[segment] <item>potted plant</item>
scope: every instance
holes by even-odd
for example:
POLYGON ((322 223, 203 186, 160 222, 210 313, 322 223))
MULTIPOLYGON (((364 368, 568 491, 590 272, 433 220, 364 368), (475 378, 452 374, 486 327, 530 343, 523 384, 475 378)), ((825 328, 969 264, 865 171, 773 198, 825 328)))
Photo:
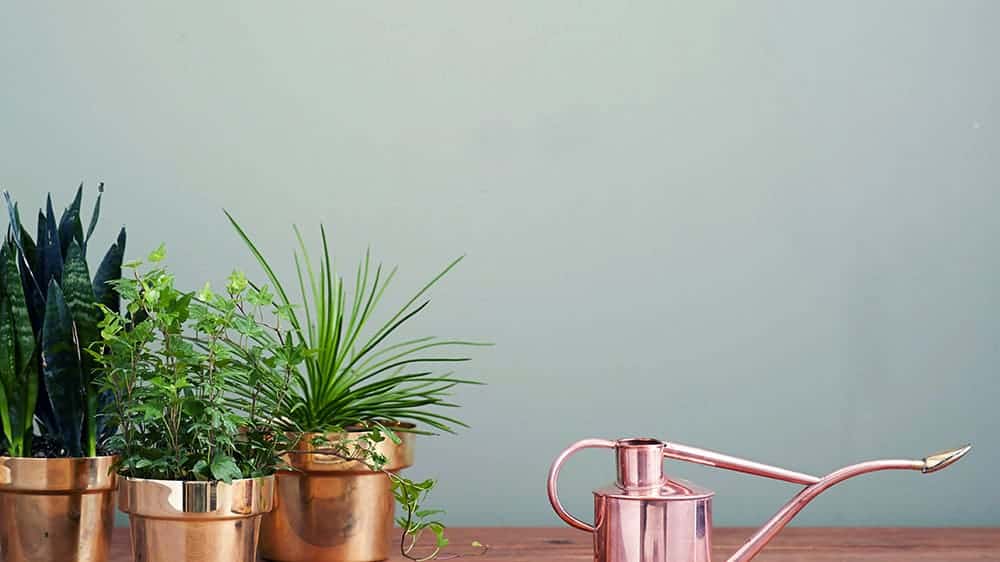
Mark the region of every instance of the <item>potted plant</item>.
POLYGON ((281 404, 268 407, 284 425, 287 434, 297 436, 285 458, 288 466, 276 474, 276 508, 264 517, 260 550, 265 559, 286 562, 362 562, 386 559, 389 554, 395 499, 404 510, 396 522, 402 528, 401 555, 415 559, 413 548, 423 531, 432 531, 437 545, 425 558, 433 557, 446 542, 437 511, 421 509, 419 505, 435 481, 413 482, 397 473, 412 464, 414 435, 431 431, 451 432, 463 423, 441 411, 457 406, 449 401, 449 393, 457 385, 474 383, 436 370, 442 364, 469 360, 453 350, 482 343, 426 337, 393 342, 391 338, 429 304, 420 298, 461 260, 454 260, 383 323, 372 325, 378 304, 396 272, 373 265, 367 252, 356 272, 352 296, 342 278, 334 270, 325 231, 321 229, 323 251, 320 262, 313 263, 297 228, 300 252, 294 253, 301 301, 296 303, 245 231, 227 214, 231 222, 264 271, 276 293, 277 305, 286 311, 293 340, 310 350, 281 404))
POLYGON ((255 562, 261 515, 272 509, 274 471, 283 439, 275 432, 269 412, 253 406, 247 410, 233 409, 231 398, 235 393, 251 397, 266 390, 280 408, 282 390, 304 351, 293 343, 271 346, 263 335, 272 328, 278 332, 275 341, 285 338, 279 328, 265 322, 264 315, 271 303, 265 289, 251 288, 242 274, 233 273, 223 294, 215 295, 208 286, 197 294, 176 289, 173 276, 158 263, 165 257, 162 247, 148 256, 148 268, 136 261, 125 265, 131 275, 114 283, 127 305, 119 312, 106 307, 100 325, 102 342, 91 354, 101 363, 104 387, 114 395, 112 418, 121 430, 112 438, 112 446, 120 455, 119 508, 129 515, 133 557, 144 562, 208 561, 255 562))
POLYGON ((7 192, 3 192, 11 220, 0 253, 0 418, 3 432, 0 462, 0 561, 103 561, 107 556, 114 519, 113 496, 116 480, 105 443, 115 427, 99 412, 99 404, 109 398, 96 383, 96 364, 84 350, 98 337, 99 303, 111 310, 118 309, 119 297, 110 283, 119 277, 125 242, 124 227, 91 279, 85 252, 98 219, 101 198, 99 194, 85 234, 80 214, 83 185, 57 222, 50 196, 39 215, 36 241, 21 224, 18 209, 7 192))

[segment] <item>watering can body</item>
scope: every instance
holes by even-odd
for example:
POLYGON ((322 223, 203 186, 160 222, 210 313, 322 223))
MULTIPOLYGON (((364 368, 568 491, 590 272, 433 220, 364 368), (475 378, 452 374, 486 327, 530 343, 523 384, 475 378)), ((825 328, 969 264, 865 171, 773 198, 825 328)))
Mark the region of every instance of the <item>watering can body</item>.
POLYGON ((887 460, 871 461, 848 466, 821 477, 814 476, 693 447, 646 438, 616 440, 588 439, 576 443, 564 451, 553 464, 548 479, 549 499, 556 513, 571 526, 593 534, 595 562, 711 562, 712 510, 713 492, 682 480, 670 479, 663 473, 663 458, 671 458, 800 484, 805 486, 733 555, 728 562, 748 562, 811 500, 830 487, 846 479, 870 472, 893 469, 915 470, 927 473, 945 468, 966 454, 972 448, 968 446, 931 455, 921 460, 887 460), (557 482, 562 465, 573 453, 586 448, 613 449, 616 458, 617 476, 615 483, 594 491, 594 521, 592 525, 576 518, 565 510, 558 499, 557 482))
POLYGON ((711 562, 712 492, 681 481, 669 481, 659 489, 626 492, 613 485, 595 491, 594 547, 595 559, 609 562, 662 561, 711 562))

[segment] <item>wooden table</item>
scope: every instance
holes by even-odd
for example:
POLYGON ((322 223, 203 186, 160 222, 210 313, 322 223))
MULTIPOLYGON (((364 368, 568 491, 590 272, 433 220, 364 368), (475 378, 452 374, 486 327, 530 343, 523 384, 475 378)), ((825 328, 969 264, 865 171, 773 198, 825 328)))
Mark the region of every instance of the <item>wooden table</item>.
MULTIPOLYGON (((894 528, 786 528, 755 560, 762 562, 942 562, 987 561, 1000 562, 1000 528, 960 528, 952 529, 894 528)), ((474 539, 490 546, 489 551, 483 556, 472 559, 514 562, 588 562, 592 556, 590 535, 567 528, 456 528, 448 530, 452 545, 448 552, 472 554, 476 550, 468 547, 474 539)), ((713 560, 724 562, 750 533, 751 529, 724 528, 715 530, 713 560)), ((130 562, 127 529, 116 529, 111 560, 117 562, 130 562)))

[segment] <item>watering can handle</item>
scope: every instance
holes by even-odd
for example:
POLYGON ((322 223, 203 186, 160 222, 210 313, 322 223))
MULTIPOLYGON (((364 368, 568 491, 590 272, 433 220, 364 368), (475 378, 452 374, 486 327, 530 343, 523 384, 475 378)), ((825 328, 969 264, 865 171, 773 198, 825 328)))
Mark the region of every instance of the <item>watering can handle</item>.
POLYGON ((615 448, 615 442, 602 439, 585 439, 575 443, 560 454, 555 460, 549 472, 547 483, 547 491, 550 502, 557 515, 572 527, 589 532, 594 532, 594 527, 576 518, 567 512, 558 499, 557 489, 558 477, 563 464, 570 456, 581 450, 591 448, 604 448, 611 449, 615 448))

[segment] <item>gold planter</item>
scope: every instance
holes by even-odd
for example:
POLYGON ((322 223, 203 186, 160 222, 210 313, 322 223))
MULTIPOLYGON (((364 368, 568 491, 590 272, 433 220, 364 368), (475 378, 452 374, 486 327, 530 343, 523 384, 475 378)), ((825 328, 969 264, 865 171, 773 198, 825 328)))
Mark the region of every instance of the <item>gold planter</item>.
POLYGON ((114 493, 117 479, 113 470, 114 456, 83 458, 28 458, 0 457, 0 562, 103 562, 107 560, 114 520, 114 493))
POLYGON ((234 480, 231 484, 220 482, 199 482, 122 478, 119 493, 119 508, 129 515, 133 558, 135 562, 255 562, 261 517, 273 506, 274 476, 266 477, 234 480))
MULTIPOLYGON (((394 501, 388 476, 380 472, 373 472, 361 463, 345 461, 337 456, 312 452, 313 434, 302 437, 298 450, 289 454, 286 460, 293 470, 276 473, 275 509, 264 517, 261 538, 261 555, 268 560, 284 562, 370 562, 389 558, 393 529, 394 501)), ((378 451, 388 459, 386 470, 397 471, 411 466, 413 461, 413 433, 397 433, 403 442, 397 445, 388 440, 378 443, 378 451)), ((343 435, 328 435, 327 439, 334 442, 343 435)), ((361 434, 349 434, 349 438, 356 438, 361 434)))

